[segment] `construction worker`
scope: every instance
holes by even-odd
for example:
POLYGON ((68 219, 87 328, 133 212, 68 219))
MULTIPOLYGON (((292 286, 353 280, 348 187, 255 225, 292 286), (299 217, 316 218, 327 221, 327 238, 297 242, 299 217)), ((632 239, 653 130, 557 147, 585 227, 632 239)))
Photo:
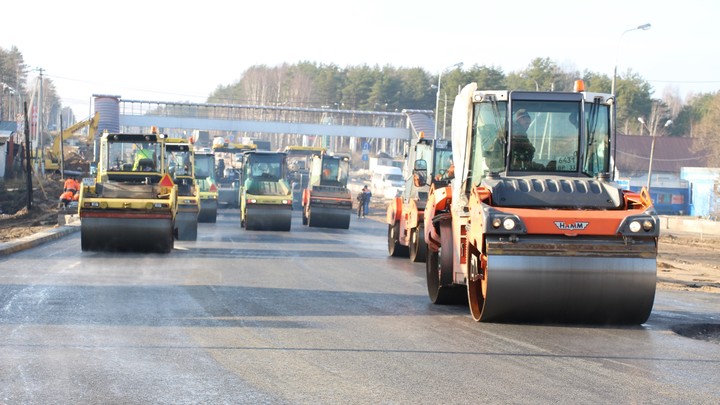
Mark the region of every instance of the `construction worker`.
POLYGON ((79 190, 79 183, 75 180, 74 176, 70 176, 65 180, 63 190, 65 192, 70 191, 74 194, 78 192, 79 190))
POLYGON ((435 176, 435 180, 450 180, 454 178, 454 171, 455 169, 453 160, 450 154, 444 161, 439 169, 439 173, 435 176))
POLYGON ((527 134, 529 127, 532 123, 532 119, 528 112, 524 109, 519 109, 513 114, 514 120, 513 130, 511 136, 511 150, 512 152, 511 169, 516 170, 525 170, 532 167, 532 161, 535 152, 535 148, 530 141, 527 134))
POLYGON ((71 191, 64 191, 60 196, 59 201, 58 208, 67 207, 73 200, 75 196, 75 193, 71 191))
POLYGON ((143 145, 139 145, 135 151, 135 157, 133 166, 132 171, 149 171, 154 170, 154 151, 149 148, 144 148, 143 145))

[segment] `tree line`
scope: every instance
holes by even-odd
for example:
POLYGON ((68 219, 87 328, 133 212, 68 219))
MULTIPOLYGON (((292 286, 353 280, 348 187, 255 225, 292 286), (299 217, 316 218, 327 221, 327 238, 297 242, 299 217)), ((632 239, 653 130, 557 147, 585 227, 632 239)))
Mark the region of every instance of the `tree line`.
MULTIPOLYGON (((500 66, 474 65, 468 68, 457 68, 442 73, 438 103, 438 74, 428 72, 421 68, 398 68, 391 66, 370 66, 366 65, 342 67, 334 64, 323 64, 307 61, 276 66, 255 65, 242 72, 236 82, 226 85, 220 84, 207 98, 207 103, 242 104, 375 111, 398 111, 405 109, 434 110, 437 102, 440 116, 449 121, 454 98, 460 88, 470 82, 477 82, 479 88, 490 90, 515 90, 572 91, 575 79, 584 80, 587 91, 611 93, 612 77, 603 73, 563 69, 549 58, 535 58, 523 69, 506 74, 500 66)), ((631 135, 651 132, 660 136, 686 136, 702 138, 700 144, 714 152, 712 165, 720 165, 720 92, 696 94, 683 101, 678 94, 666 92, 659 98, 653 96, 653 88, 641 75, 629 70, 619 74, 616 81, 618 132, 631 135), (638 117, 643 117, 645 124, 639 122, 638 117)), ((37 84, 27 82, 28 69, 19 50, 14 47, 9 50, 0 49, 0 81, 11 86, 29 101, 29 88, 37 84)), ((52 122, 62 107, 51 79, 43 80, 43 104, 47 122, 52 122)), ((12 110, 7 88, 4 89, 0 103, 2 120, 6 120, 12 110)))
MULTIPOLYGON (((17 47, 13 46, 8 51, 0 47, 0 121, 15 121, 17 114, 23 114, 23 103, 27 102, 29 108, 34 89, 40 84, 35 80, 29 83, 28 76, 31 72, 42 73, 38 70, 34 70, 24 62, 24 57, 17 47)), ((62 109, 61 100, 51 79, 42 76, 43 88, 43 122, 51 125, 57 125, 59 114, 62 109)), ((73 118, 68 110, 66 115, 63 119, 66 127, 73 118)))

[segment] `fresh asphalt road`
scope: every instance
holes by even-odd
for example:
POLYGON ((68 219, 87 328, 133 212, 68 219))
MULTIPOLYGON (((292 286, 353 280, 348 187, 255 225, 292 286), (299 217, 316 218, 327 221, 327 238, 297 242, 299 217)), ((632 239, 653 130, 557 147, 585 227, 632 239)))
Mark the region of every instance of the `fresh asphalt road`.
POLYGON ((720 403, 720 347, 717 343, 683 337, 673 332, 677 326, 720 323, 718 295, 689 292, 658 292, 653 313, 647 325, 631 327, 496 324, 474 323, 465 306, 433 306, 427 298, 423 265, 386 256, 386 226, 373 220, 353 218, 349 231, 304 227, 296 211, 291 232, 245 231, 239 227, 238 211, 222 211, 217 224, 200 224, 197 242, 178 242, 171 254, 121 254, 80 252, 80 233, 0 258, 0 404, 92 403, 157 404, 211 403, 330 404, 601 403, 720 403))

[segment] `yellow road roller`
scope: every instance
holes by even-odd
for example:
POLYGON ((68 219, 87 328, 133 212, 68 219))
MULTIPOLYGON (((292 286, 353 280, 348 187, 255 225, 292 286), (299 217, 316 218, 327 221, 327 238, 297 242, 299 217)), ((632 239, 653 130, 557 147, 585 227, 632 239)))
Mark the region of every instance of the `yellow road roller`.
POLYGON ((177 210, 177 187, 166 170, 165 157, 165 135, 154 133, 106 133, 101 136, 98 166, 95 178, 83 178, 78 204, 81 223, 81 247, 83 251, 132 251, 169 253, 174 245, 175 221, 177 210))

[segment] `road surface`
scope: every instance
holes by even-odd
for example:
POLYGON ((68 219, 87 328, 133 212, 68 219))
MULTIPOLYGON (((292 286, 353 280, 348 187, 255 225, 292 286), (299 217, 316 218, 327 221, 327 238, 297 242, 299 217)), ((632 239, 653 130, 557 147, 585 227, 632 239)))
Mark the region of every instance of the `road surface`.
POLYGON ((720 294, 659 290, 652 315, 646 324, 636 327, 475 323, 464 306, 433 306, 427 298, 424 265, 387 257, 385 224, 353 216, 349 231, 303 227, 296 211, 291 232, 246 231, 240 228, 238 210, 222 210, 217 224, 200 224, 198 242, 178 242, 171 254, 120 254, 81 252, 79 232, 33 249, 0 258, 0 403, 112 403, 135 404, 235 403, 302 404, 377 403, 389 404, 550 403, 720 403, 720 343, 685 337, 678 333, 720 324, 720 294))

